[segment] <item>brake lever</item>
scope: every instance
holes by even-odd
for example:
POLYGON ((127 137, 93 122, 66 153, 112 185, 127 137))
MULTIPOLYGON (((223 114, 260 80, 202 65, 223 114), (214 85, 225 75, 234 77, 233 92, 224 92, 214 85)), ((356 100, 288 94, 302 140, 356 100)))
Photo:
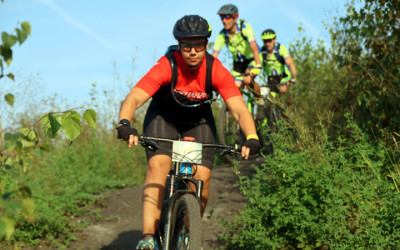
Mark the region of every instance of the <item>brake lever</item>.
POLYGON ((159 147, 156 141, 143 138, 142 138, 140 142, 142 146, 152 151, 154 151, 158 149, 159 147))
POLYGON ((220 151, 220 156, 227 154, 231 154, 232 155, 236 154, 239 155, 241 154, 240 149, 240 147, 236 144, 234 145, 233 145, 228 148, 226 148, 220 151))

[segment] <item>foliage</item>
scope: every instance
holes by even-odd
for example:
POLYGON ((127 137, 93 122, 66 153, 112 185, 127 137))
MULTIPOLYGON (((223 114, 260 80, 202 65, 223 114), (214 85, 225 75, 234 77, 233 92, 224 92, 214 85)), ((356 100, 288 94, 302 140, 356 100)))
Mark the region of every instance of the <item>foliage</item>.
MULTIPOLYGON (((287 130, 272 134, 275 153, 267 156, 267 163, 257 168, 254 176, 240 178, 241 190, 249 200, 244 210, 231 223, 227 223, 227 230, 223 237, 231 249, 301 248, 396 248, 400 242, 399 192, 400 188, 399 109, 400 64, 399 57, 399 0, 364 0, 362 9, 355 9, 353 0, 349 3, 347 16, 336 20, 331 30, 333 49, 327 49, 323 42, 299 38, 289 46, 297 67, 299 84, 291 88, 291 96, 295 104, 288 108, 288 115, 299 133, 295 148, 287 130)), ((98 101, 95 88, 91 94, 94 108, 103 107, 101 126, 95 124, 99 114, 92 109, 81 112, 76 109, 47 113, 38 118, 22 119, 16 131, 1 132, 0 171, 0 239, 5 238, 1 246, 21 243, 30 246, 45 247, 49 245, 66 246, 74 237, 72 233, 84 225, 73 218, 84 215, 91 216, 89 208, 101 199, 99 191, 132 185, 143 179, 145 165, 143 151, 130 157, 129 149, 116 140, 107 139, 115 136, 108 126, 114 127, 110 120, 118 108, 120 100, 98 101)), ((0 78, 5 76, 14 81, 14 75, 3 70, 12 63, 12 46, 23 43, 30 33, 29 22, 24 22, 10 34, 3 31, 0 49, 0 78)), ((12 108, 16 102, 13 93, 4 93, 4 100, 12 108)), ((222 60, 231 63, 229 51, 225 51, 222 60)), ((141 123, 144 113, 139 111, 135 125, 141 123)), ((217 115, 220 105, 213 106, 213 112, 217 115)), ((116 96, 115 90, 104 95, 116 96)))
MULTIPOLYGON (((28 36, 31 32, 31 27, 29 22, 26 21, 21 23, 20 28, 15 28, 15 34, 11 34, 6 32, 1 32, 1 38, 2 42, 0 46, 0 80, 4 75, 4 67, 10 65, 12 61, 12 47, 18 43, 20 45, 26 40, 28 36)), ((9 93, 4 96, 5 101, 12 106, 14 102, 13 94, 9 93)), ((14 80, 14 76, 13 73, 9 73, 6 75, 9 79, 14 80)))
MULTIPOLYGON (((18 132, 12 133, 7 131, 4 135, 4 149, 1 150, 0 161, 1 159, 0 171, 2 174, 0 177, 0 222, 0 238, 5 236, 9 241, 14 231, 15 222, 11 218, 16 216, 13 214, 21 214, 30 220, 33 220, 33 214, 35 206, 31 188, 26 183, 15 176, 16 173, 21 172, 25 174, 30 170, 27 162, 32 155, 32 152, 40 148, 48 149, 42 146, 49 144, 39 144, 40 140, 36 131, 30 128, 20 128, 18 132), (9 185, 11 181, 14 185, 9 185)), ((50 113, 43 116, 40 120, 43 130, 47 138, 56 138, 60 133, 61 129, 68 140, 74 141, 81 132, 81 118, 80 114, 74 111, 66 111, 58 113, 50 113)), ((85 111, 84 116, 90 126, 95 128, 96 115, 93 110, 89 109, 85 111)))
POLYGON ((334 118, 330 116, 342 117, 344 111, 342 107, 343 103, 343 99, 345 99, 346 91, 339 83, 344 81, 345 73, 341 68, 338 68, 332 52, 324 44, 323 40, 318 40, 315 46, 312 40, 304 37, 303 28, 299 26, 299 38, 294 40, 289 46, 290 54, 294 57, 297 73, 298 83, 290 88, 290 94, 295 104, 293 108, 298 115, 299 113, 308 126, 313 126, 321 121, 327 126, 331 126, 330 122, 334 118))
POLYGON ((340 18, 336 23, 336 27, 332 31, 332 40, 335 51, 335 57, 339 66, 346 70, 346 81, 338 82, 347 92, 343 101, 349 105, 345 108, 354 114, 364 129, 376 131, 380 128, 387 128, 391 132, 400 130, 400 85, 400 58, 399 54, 400 48, 399 42, 400 38, 400 2, 396 0, 365 0, 362 8, 357 9, 353 6, 354 1, 348 4, 347 16, 340 18))
MULTIPOLYGON (((0 127, 1 148, 0 155, 0 213, 0 239, 4 237, 9 241, 15 230, 15 221, 13 217, 21 215, 32 221, 35 207, 35 203, 32 197, 32 191, 28 185, 16 178, 14 174, 20 171, 25 174, 28 170, 28 166, 26 162, 32 152, 39 147, 39 141, 38 132, 31 128, 23 127, 16 132, 4 132, 0 127)), ((81 115, 75 111, 71 110, 69 111, 54 113, 50 113, 40 118, 40 123, 45 134, 50 138, 54 138, 59 134, 61 129, 68 140, 73 141, 78 137, 81 132, 81 115)), ((27 38, 31 31, 30 23, 25 21, 21 23, 20 28, 15 28, 13 35, 6 32, 1 33, 2 44, 0 46, 0 80, 4 75, 4 67, 9 67, 12 61, 12 47, 18 43, 21 45, 27 38)), ((89 109, 84 112, 83 117, 91 127, 96 128, 96 114, 93 109, 89 109)), ((13 94, 9 93, 4 96, 5 101, 12 107, 15 99, 13 94)), ((14 80, 14 76, 11 72, 6 75, 9 79, 14 80)))
POLYGON ((142 182, 146 164, 143 150, 139 150, 140 154, 132 154, 132 150, 127 147, 113 136, 100 134, 87 127, 71 146, 64 143, 52 145, 47 151, 36 149, 27 163, 30 167, 29 171, 24 173, 17 168, 12 168, 8 170, 10 178, 6 180, 6 186, 15 189, 19 185, 13 180, 18 179, 32 190, 32 198, 35 202, 35 210, 31 219, 27 220, 21 215, 13 214, 9 217, 15 221, 15 232, 10 242, 29 245, 45 246, 49 244, 58 245, 56 244, 67 245, 74 237, 74 233, 85 225, 82 221, 72 219, 79 216, 98 217, 89 207, 97 203, 101 204, 101 191, 134 185, 142 182), (132 157, 126 157, 126 155, 132 155, 132 157))
POLYGON ((272 135, 275 153, 266 157, 266 164, 256 168, 255 176, 241 178, 240 183, 243 194, 249 199, 245 209, 230 223, 226 223, 227 230, 222 236, 230 249, 252 249, 305 248, 310 249, 345 248, 389 249, 396 248, 400 243, 399 190, 400 172, 399 123, 399 76, 399 0, 366 0, 358 11, 352 0, 348 5, 348 15, 336 20, 331 30, 332 38, 332 49, 328 51, 320 40, 315 46, 305 38, 296 39, 290 47, 291 54, 294 58, 298 72, 299 84, 290 90, 296 107, 288 108, 288 115, 295 126, 299 136, 295 148, 288 138, 288 131, 284 130, 272 135))
POLYGON ((300 143, 295 149, 287 140, 288 131, 283 130, 272 135, 274 143, 274 154, 266 157, 266 163, 256 168, 256 175, 249 177, 241 177, 241 191, 249 200, 244 210, 227 226, 227 231, 223 236, 230 249, 251 249, 312 248, 330 249, 365 248, 369 249, 382 248, 387 249, 397 247, 400 242, 400 195, 398 187, 400 166, 398 146, 395 152, 380 141, 372 141, 354 122, 350 121, 346 129, 351 131, 352 137, 340 138, 333 142, 328 140, 325 128, 321 128, 321 133, 314 136, 314 143, 300 143), (386 156, 393 153, 398 156, 392 158, 386 156))

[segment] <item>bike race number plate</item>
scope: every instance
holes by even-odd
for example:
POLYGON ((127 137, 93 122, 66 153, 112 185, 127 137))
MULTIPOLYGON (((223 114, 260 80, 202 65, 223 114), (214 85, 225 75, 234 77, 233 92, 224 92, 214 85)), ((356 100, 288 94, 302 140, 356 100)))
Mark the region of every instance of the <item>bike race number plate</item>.
POLYGON ((174 141, 173 144, 173 148, 172 161, 179 162, 185 162, 197 164, 201 164, 202 154, 202 145, 203 144, 199 143, 184 141, 174 141))
POLYGON ((260 87, 260 91, 262 96, 264 97, 268 97, 268 96, 270 92, 270 88, 265 86, 261 86, 263 87, 260 87))

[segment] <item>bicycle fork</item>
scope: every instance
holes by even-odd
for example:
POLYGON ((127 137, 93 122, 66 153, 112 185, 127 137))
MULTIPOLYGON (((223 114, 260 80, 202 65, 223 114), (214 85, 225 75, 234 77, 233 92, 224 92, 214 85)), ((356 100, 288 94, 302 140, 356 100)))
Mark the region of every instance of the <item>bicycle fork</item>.
POLYGON ((162 244, 164 247, 164 249, 172 243, 170 241, 171 235, 173 215, 174 206, 178 198, 187 193, 186 187, 189 185, 190 181, 195 185, 196 189, 194 193, 199 202, 200 210, 202 207, 201 200, 203 184, 203 181, 194 179, 192 175, 192 165, 183 163, 175 163, 175 167, 171 172, 167 177, 165 197, 163 204, 163 209, 162 213, 164 213, 163 226, 160 224, 163 228, 162 234, 164 235, 162 244), (175 174, 172 172, 175 171, 175 174))
POLYGON ((171 170, 171 171, 175 171, 175 174, 171 173, 167 176, 166 195, 164 202, 170 198, 172 197, 176 190, 183 189, 191 182, 195 185, 195 189, 196 189, 194 192, 196 197, 200 200, 201 200, 203 185, 203 181, 194 179, 191 174, 192 174, 192 166, 191 164, 183 163, 176 163, 175 166, 175 170, 171 170))

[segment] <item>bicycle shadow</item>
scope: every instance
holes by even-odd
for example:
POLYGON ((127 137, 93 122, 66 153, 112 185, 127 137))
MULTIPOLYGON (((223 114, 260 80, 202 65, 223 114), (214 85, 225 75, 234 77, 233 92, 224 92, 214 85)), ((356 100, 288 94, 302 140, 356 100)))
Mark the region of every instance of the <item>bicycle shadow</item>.
POLYGON ((112 250, 116 249, 120 250, 127 249, 135 249, 138 242, 141 239, 142 235, 142 231, 138 230, 131 230, 120 233, 117 238, 107 245, 102 247, 101 250, 112 250))

